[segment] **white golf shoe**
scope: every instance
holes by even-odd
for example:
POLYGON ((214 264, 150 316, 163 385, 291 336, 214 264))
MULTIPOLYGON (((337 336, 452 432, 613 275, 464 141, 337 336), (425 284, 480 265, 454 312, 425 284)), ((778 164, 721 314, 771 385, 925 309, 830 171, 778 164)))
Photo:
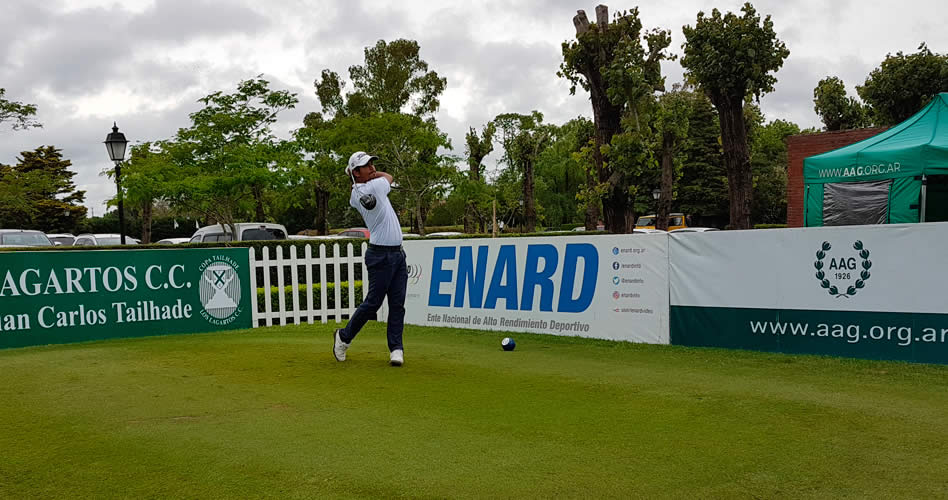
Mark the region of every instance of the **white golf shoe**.
POLYGON ((333 353, 336 360, 341 362, 346 360, 346 352, 350 345, 349 343, 346 343, 341 340, 340 333, 342 329, 335 330, 334 339, 333 353))
POLYGON ((404 362, 403 349, 397 349, 391 352, 390 357, 390 366, 402 366, 404 362))

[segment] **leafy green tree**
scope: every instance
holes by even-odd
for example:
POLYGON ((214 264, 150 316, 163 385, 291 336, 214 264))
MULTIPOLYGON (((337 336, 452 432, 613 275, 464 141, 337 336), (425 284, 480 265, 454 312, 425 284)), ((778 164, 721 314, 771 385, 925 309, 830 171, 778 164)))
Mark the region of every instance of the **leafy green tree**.
POLYGON ((23 130, 42 127, 41 123, 32 118, 36 115, 37 109, 36 105, 13 101, 8 100, 4 98, 6 91, 4 88, 0 88, 0 126, 10 121, 12 130, 23 130))
POLYGON ((689 116, 688 138, 682 150, 684 156, 677 194, 678 204, 681 211, 692 216, 694 221, 701 225, 724 225, 728 219, 728 198, 727 175, 723 160, 720 139, 720 128, 716 112, 707 96, 700 92, 691 94, 693 98, 689 116))
POLYGON ((323 109, 321 113, 309 113, 303 121, 310 137, 304 142, 304 150, 314 155, 313 168, 320 170, 314 177, 320 180, 318 190, 320 196, 339 200, 339 208, 347 214, 350 180, 341 175, 344 163, 352 152, 363 150, 380 157, 375 166, 394 175, 396 184, 391 197, 396 206, 403 202, 407 207, 413 229, 423 234, 426 216, 431 202, 446 188, 455 168, 453 158, 439 153, 440 149, 451 149, 451 144, 446 135, 439 130, 433 117, 440 104, 440 96, 446 85, 446 79, 440 77, 419 57, 420 49, 416 41, 400 39, 390 43, 381 40, 373 47, 365 48, 365 65, 350 66, 349 73, 354 90, 343 96, 345 82, 333 71, 326 69, 315 82, 316 92, 323 109))
POLYGON ((843 81, 837 77, 826 77, 818 83, 813 92, 814 110, 821 118, 827 131, 834 131, 864 127, 870 125, 867 110, 856 98, 848 97, 843 81))
POLYGON ((35 150, 22 152, 17 164, 11 167, 0 165, 0 226, 39 230, 51 233, 72 231, 77 227, 79 220, 85 217, 87 209, 81 205, 85 197, 85 191, 77 190, 72 178, 77 174, 70 170, 71 161, 63 158, 61 151, 53 146, 41 146, 35 150))
POLYGON ((786 224, 787 202, 786 190, 788 164, 786 138, 801 133, 800 129, 796 124, 782 120, 774 120, 764 125, 757 124, 751 131, 751 161, 754 178, 754 190, 753 223, 758 224, 786 224))
POLYGON ((588 203, 602 203, 606 229, 619 234, 633 231, 635 221, 634 204, 636 192, 632 182, 642 172, 653 167, 654 159, 651 154, 652 131, 649 126, 655 103, 654 90, 664 90, 664 79, 661 74, 660 61, 673 58, 665 51, 670 44, 670 32, 656 29, 643 34, 638 8, 619 12, 610 24, 607 6, 601 5, 596 8, 597 22, 591 25, 582 10, 573 19, 578 39, 562 43, 563 62, 557 74, 571 81, 571 94, 580 86, 590 94, 596 131, 594 146, 584 155, 595 170, 595 184, 582 195, 588 203))
POLYGON ((585 208, 580 206, 578 195, 585 183, 586 169, 580 152, 595 135, 594 123, 583 117, 577 117, 560 126, 555 128, 551 145, 542 152, 537 160, 535 173, 538 216, 545 227, 559 227, 582 219, 585 208))
POLYGON ((499 139, 504 149, 502 160, 507 166, 520 172, 521 177, 524 212, 525 231, 535 233, 537 217, 534 194, 535 177, 534 172, 539 156, 550 143, 554 130, 550 125, 543 123, 543 115, 538 111, 534 111, 529 115, 512 113, 502 114, 494 118, 493 122, 497 127, 500 134, 499 139))
POLYGON ((879 67, 871 72, 862 86, 857 86, 857 92, 862 99, 871 109, 873 120, 877 125, 895 125, 910 117, 928 104, 932 97, 942 92, 948 92, 948 54, 933 53, 923 42, 916 53, 906 55, 900 51, 894 55, 888 54, 879 67))
POLYGON ((354 89, 343 98, 342 94, 345 84, 338 74, 328 69, 322 70, 321 79, 314 81, 318 97, 327 116, 344 115, 366 115, 374 113, 402 113, 407 105, 416 116, 423 117, 432 116, 440 107, 440 96, 446 87, 447 81, 435 72, 428 69, 428 64, 420 58, 420 45, 414 40, 399 39, 389 43, 379 40, 374 47, 364 48, 365 64, 350 66, 349 75, 354 89))
POLYGON ((229 94, 217 91, 199 100, 205 107, 190 115, 192 126, 179 130, 174 141, 168 143, 168 153, 181 172, 167 186, 168 197, 174 205, 185 210, 203 214, 205 218, 226 224, 233 224, 249 203, 255 220, 266 221, 264 210, 266 191, 283 188, 280 163, 286 161, 288 148, 275 137, 271 128, 280 112, 293 108, 298 102, 296 95, 286 91, 269 89, 269 81, 258 78, 239 82, 236 92, 229 94))
MULTIPOLYGON (((365 117, 353 116, 335 118, 331 126, 320 131, 318 141, 320 145, 340 158, 347 160, 352 153, 362 150, 379 157, 375 164, 378 169, 393 174, 394 182, 391 196, 394 207, 410 207, 411 227, 420 234, 424 234, 425 219, 431 203, 448 187, 449 181, 456 170, 452 157, 440 154, 439 150, 450 149, 451 143, 445 134, 431 121, 425 121, 416 116, 397 113, 383 113, 365 117)), ((340 175, 343 167, 337 166, 336 178, 345 185, 345 199, 348 204, 350 180, 340 175)))
POLYGON ((466 149, 468 169, 467 176, 462 176, 456 180, 452 194, 457 193, 467 199, 466 209, 464 216, 464 233, 484 232, 486 216, 485 212, 486 206, 490 201, 482 173, 483 167, 483 159, 493 151, 493 142, 496 131, 496 126, 493 122, 489 122, 482 128, 480 136, 472 126, 466 136, 466 149))
POLYGON ((689 120, 694 99, 694 94, 677 86, 671 91, 663 94, 659 99, 656 115, 653 125, 656 132, 657 148, 661 161, 661 171, 660 194, 656 216, 656 229, 668 230, 668 221, 676 182, 681 177, 682 150, 686 143, 690 125, 689 120))
POLYGON ((700 11, 695 26, 683 26, 686 41, 683 45, 684 56, 681 62, 688 78, 709 96, 719 115, 725 162, 727 170, 730 201, 730 225, 732 229, 746 229, 751 227, 751 213, 753 190, 753 180, 743 111, 745 99, 752 95, 759 99, 762 94, 772 91, 776 80, 772 73, 781 67, 789 52, 784 43, 777 38, 769 15, 762 21, 755 8, 748 1, 742 8, 742 17, 729 12, 724 16, 715 8, 709 17, 700 11))
POLYGON ((180 173, 168 151, 168 143, 160 142, 156 143, 146 142, 132 146, 129 159, 124 162, 122 174, 122 187, 124 191, 124 196, 123 200, 127 207, 140 212, 142 225, 141 242, 145 244, 152 242, 152 223, 153 209, 155 202, 165 196, 168 183, 172 181, 180 173))

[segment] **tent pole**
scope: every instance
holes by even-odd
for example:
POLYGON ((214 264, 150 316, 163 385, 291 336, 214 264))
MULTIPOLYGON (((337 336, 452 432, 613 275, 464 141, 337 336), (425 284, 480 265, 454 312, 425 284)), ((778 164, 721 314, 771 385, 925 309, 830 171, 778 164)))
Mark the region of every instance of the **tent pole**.
POLYGON ((922 179, 920 206, 920 222, 926 222, 927 183, 927 176, 923 174, 922 179))
POLYGON ((808 193, 810 188, 809 184, 805 184, 804 189, 803 212, 803 227, 808 227, 807 216, 807 211, 808 193))

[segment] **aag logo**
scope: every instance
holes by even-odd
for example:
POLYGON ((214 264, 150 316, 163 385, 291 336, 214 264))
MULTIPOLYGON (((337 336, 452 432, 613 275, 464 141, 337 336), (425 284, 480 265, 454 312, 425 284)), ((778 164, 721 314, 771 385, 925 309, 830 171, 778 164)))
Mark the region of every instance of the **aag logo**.
POLYGON ((518 262, 516 245, 501 245, 494 256, 487 245, 477 246, 476 263, 473 246, 436 247, 433 251, 428 305, 434 307, 461 307, 495 309, 499 300, 503 300, 507 310, 534 311, 536 292, 539 287, 539 311, 554 311, 554 297, 557 297, 555 311, 577 313, 587 310, 594 298, 598 275, 599 257, 597 247, 587 243, 566 244, 562 258, 556 246, 549 244, 528 245, 524 262, 518 262), (582 261, 582 280, 579 284, 579 294, 575 296, 578 267, 582 261), (486 277, 489 259, 493 259, 493 271, 488 282, 486 277), (562 271, 558 283, 551 278, 561 265, 562 271), (456 272, 445 268, 445 264, 456 260, 456 272), (447 284, 448 293, 441 293, 442 284, 447 284))
POLYGON ((866 286, 866 282, 870 279, 872 263, 869 259, 870 253, 865 247, 862 241, 857 240, 853 245, 854 253, 836 251, 833 255, 828 254, 834 248, 830 242, 824 241, 816 254, 817 260, 813 263, 816 270, 815 277, 820 283, 821 288, 825 289, 829 295, 836 297, 850 297, 856 295, 858 291, 866 286), (825 259, 829 256, 828 265, 825 259))

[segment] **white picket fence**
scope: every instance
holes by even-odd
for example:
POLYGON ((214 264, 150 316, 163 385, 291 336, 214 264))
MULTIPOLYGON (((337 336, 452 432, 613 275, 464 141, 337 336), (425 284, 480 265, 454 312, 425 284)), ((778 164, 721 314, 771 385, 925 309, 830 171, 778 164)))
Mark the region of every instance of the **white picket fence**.
MULTIPOLYGON (((359 302, 363 301, 369 289, 368 273, 363 258, 368 245, 362 242, 360 255, 355 255, 353 243, 347 243, 343 254, 338 243, 332 245, 332 257, 326 257, 328 243, 316 244, 319 256, 313 257, 313 245, 305 245, 304 256, 297 256, 297 246, 289 246, 289 256, 284 258, 284 248, 277 245, 274 258, 270 256, 270 248, 262 248, 262 256, 258 259, 254 248, 250 249, 250 281, 253 327, 307 323, 312 324, 317 320, 325 324, 332 318, 338 323, 351 316, 356 308, 356 266, 361 266, 362 292, 359 302), (343 308, 342 281, 348 281, 348 306, 343 308), (314 285, 320 285, 319 307, 314 307, 313 290, 314 285), (333 307, 329 307, 327 292, 329 283, 333 284, 333 307), (257 289, 261 284, 263 291, 263 304, 259 304, 257 289), (305 288, 305 304, 300 304, 300 286, 305 288), (277 299, 275 304, 271 292, 273 286, 277 287, 277 299), (258 270, 262 272, 262 283, 258 283, 258 270), (272 283, 271 274, 276 274, 276 283, 272 283), (332 281, 326 280, 331 273, 332 281), (290 298, 286 297, 289 286, 290 298), (317 279, 314 283, 314 273, 317 279)), ((387 304, 383 302, 383 307, 379 312, 380 319, 387 304)))

